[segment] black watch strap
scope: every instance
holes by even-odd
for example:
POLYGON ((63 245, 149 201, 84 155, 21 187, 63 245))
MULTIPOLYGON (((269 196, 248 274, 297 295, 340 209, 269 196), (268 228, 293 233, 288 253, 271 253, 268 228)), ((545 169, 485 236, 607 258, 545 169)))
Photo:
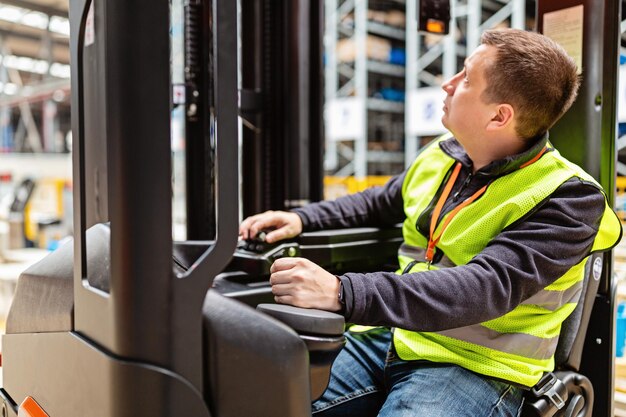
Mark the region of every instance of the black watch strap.
POLYGON ((338 295, 338 299, 341 306, 341 308, 340 312, 343 313, 345 312, 346 303, 345 298, 345 294, 343 282, 337 277, 338 281, 339 279, 340 286, 338 295))

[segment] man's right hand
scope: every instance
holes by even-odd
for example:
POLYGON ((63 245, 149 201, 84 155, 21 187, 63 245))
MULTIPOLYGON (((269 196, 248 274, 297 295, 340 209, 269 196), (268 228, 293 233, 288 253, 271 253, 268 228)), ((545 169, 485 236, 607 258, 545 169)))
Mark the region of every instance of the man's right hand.
POLYGON ((241 224, 239 228, 239 234, 242 239, 253 239, 260 231, 264 230, 273 229, 266 234, 265 241, 268 243, 273 243, 277 241, 294 237, 298 235, 302 232, 303 227, 301 219, 296 213, 281 211, 266 211, 266 212, 248 217, 241 224))

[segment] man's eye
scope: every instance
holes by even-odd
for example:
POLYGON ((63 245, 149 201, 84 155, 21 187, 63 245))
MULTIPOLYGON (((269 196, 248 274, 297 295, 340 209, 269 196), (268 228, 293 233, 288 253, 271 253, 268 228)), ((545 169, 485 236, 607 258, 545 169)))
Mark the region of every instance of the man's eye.
POLYGON ((461 72, 462 77, 463 75, 463 80, 464 82, 468 82, 470 80, 468 80, 466 68, 462 68, 464 69, 461 72))

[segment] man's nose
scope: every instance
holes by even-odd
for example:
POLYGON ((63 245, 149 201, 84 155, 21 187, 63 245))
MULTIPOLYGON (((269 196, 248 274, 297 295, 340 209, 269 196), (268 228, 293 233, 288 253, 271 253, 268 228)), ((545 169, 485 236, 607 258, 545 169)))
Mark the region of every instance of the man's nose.
POLYGON ((463 78, 463 71, 461 71, 456 74, 450 78, 442 84, 442 88, 447 94, 452 95, 453 95, 459 83, 463 78))
POLYGON ((441 87, 447 94, 452 95, 453 95, 455 88, 454 78, 451 78, 444 82, 441 87))

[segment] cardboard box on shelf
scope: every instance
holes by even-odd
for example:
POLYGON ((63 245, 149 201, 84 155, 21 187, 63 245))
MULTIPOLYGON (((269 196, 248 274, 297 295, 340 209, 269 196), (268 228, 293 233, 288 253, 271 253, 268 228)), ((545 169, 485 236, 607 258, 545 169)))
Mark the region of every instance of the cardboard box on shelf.
MULTIPOLYGON (((390 58, 392 47, 391 42, 386 39, 368 34, 366 41, 366 56, 370 59, 387 62, 390 58)), ((337 42, 337 59, 341 62, 352 62, 356 59, 357 51, 356 44, 352 38, 346 38, 337 42)))

